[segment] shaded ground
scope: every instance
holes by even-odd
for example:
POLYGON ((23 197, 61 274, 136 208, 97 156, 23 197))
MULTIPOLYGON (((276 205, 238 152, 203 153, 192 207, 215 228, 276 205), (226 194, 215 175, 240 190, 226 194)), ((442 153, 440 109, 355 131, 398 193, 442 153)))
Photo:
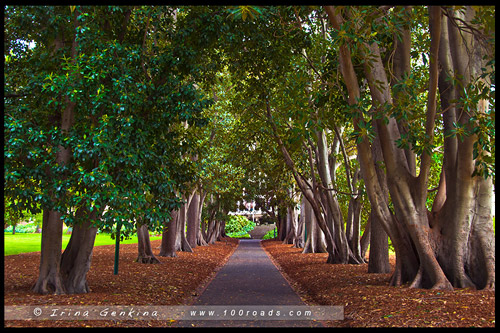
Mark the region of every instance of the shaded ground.
MULTIPOLYGON (((137 244, 120 245, 120 254, 119 275, 113 275, 114 245, 95 247, 91 268, 88 274, 88 282, 92 293, 73 295, 40 295, 32 293, 30 289, 37 279, 41 253, 28 253, 4 257, 4 305, 178 305, 191 302, 197 297, 200 289, 209 282, 237 247, 238 240, 227 238, 226 240, 209 246, 196 247, 193 253, 178 252, 178 257, 174 258, 158 257, 162 264, 148 265, 134 262, 137 257, 137 244)), ((126 321, 50 321, 5 321, 3 326, 28 327, 91 327, 109 326, 118 327, 141 326, 155 326, 159 327, 170 326, 171 322, 151 320, 147 321, 130 320, 126 321)), ((153 250, 157 253, 161 240, 152 241, 153 250)))
MULTIPOLYGON (((263 246, 297 292, 311 305, 343 305, 345 320, 326 322, 327 326, 356 327, 495 327, 495 291, 479 291, 471 289, 456 289, 452 291, 441 291, 387 286, 391 274, 367 274, 367 265, 338 265, 326 264, 327 254, 303 254, 301 249, 295 248, 277 241, 262 241, 263 246)), ((394 268, 394 259, 391 264, 394 268)))

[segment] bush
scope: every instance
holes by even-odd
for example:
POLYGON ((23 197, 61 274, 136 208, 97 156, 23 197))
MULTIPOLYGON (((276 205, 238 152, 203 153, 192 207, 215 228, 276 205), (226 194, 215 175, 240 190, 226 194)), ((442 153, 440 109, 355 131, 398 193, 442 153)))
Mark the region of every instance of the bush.
MULTIPOLYGON (((16 225, 15 231, 17 232, 15 233, 35 233, 36 231, 37 224, 35 223, 29 223, 25 224, 22 224, 16 225)), ((4 232, 12 232, 13 228, 12 226, 7 227, 9 228, 4 229, 4 232)))
POLYGON ((243 216, 232 215, 228 217, 226 222, 225 229, 226 235, 237 238, 250 237, 247 233, 255 228, 256 224, 243 216))
POLYGON ((274 239, 275 237, 275 232, 277 237, 277 230, 275 229, 271 229, 273 230, 269 230, 262 238, 264 240, 270 239, 274 239))

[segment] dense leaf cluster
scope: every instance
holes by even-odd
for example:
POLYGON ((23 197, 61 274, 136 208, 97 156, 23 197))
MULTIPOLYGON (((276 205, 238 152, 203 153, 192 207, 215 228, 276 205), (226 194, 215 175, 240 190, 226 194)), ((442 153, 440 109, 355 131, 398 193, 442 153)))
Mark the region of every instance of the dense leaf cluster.
POLYGON ((192 161, 187 156, 194 146, 186 138, 186 127, 206 125, 202 112, 211 102, 195 84, 202 71, 197 36, 201 29, 208 29, 202 14, 196 24, 192 26, 188 9, 182 11, 166 7, 9 7, 5 9, 6 22, 5 105, 4 127, 5 135, 5 193, 9 207, 15 210, 53 209, 61 212, 67 224, 76 223, 74 214, 78 208, 99 212, 99 219, 94 222, 104 230, 119 222, 125 225, 125 231, 134 229, 134 222, 148 223, 152 229, 161 227, 170 217, 170 211, 181 204, 180 195, 196 177, 192 161), (69 103, 75 103, 74 118, 68 131, 61 131, 61 116, 69 103), (56 163, 58 151, 68 148, 72 154, 69 164, 56 163))

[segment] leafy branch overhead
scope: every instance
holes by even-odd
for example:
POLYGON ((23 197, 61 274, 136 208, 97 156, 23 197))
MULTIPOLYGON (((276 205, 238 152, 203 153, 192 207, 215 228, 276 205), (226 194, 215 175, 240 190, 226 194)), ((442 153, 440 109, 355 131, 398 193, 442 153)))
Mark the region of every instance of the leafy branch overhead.
POLYGON ((6 208, 15 219, 18 212, 44 215, 42 273, 37 284, 39 292, 63 292, 73 284, 60 274, 62 264, 69 273, 74 255, 92 252, 92 235, 85 234, 87 249, 74 248, 61 257, 60 234, 63 222, 82 232, 89 229, 130 235, 146 228, 170 236, 171 253, 214 241, 224 233, 225 216, 244 202, 255 202, 279 226, 278 239, 308 251, 326 251, 328 264, 364 264, 365 237, 371 244, 370 270, 388 270, 387 249, 392 246, 398 259, 390 284, 423 288, 450 289, 454 287, 494 288, 493 198, 495 178, 495 6, 13 6, 5 6, 4 165, 6 208))

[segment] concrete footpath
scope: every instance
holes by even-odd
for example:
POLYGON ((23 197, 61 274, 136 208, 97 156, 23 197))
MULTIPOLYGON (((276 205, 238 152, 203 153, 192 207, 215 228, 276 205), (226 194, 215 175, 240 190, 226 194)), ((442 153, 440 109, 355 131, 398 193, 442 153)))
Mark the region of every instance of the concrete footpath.
POLYGON ((308 307, 294 291, 272 262, 262 247, 259 239, 241 239, 238 247, 226 263, 218 272, 214 278, 193 304, 194 308, 206 310, 204 320, 185 320, 179 321, 173 326, 182 327, 322 327, 321 323, 313 320, 280 320, 291 313, 295 314, 308 307), (214 311, 212 316, 207 316, 210 310, 214 311), (256 320, 242 320, 242 318, 251 318, 256 320))

